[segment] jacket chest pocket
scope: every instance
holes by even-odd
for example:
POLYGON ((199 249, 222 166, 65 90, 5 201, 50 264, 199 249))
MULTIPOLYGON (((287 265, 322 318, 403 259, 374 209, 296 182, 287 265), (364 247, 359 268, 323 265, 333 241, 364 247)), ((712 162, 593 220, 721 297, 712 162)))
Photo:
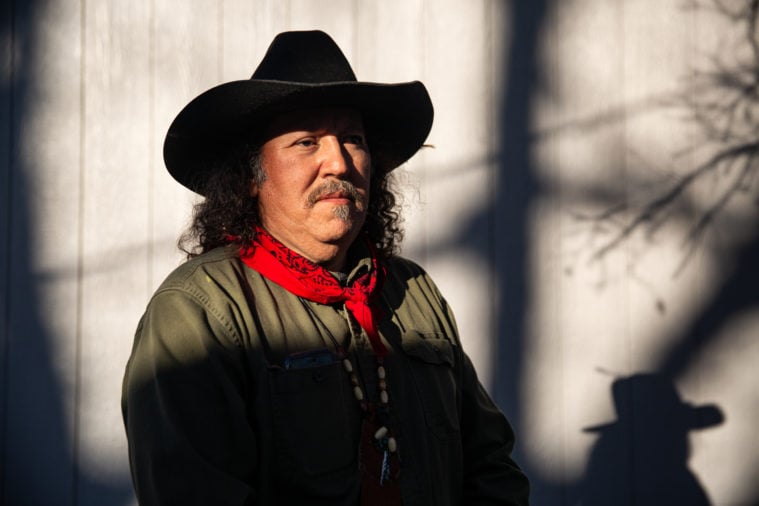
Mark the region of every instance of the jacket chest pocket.
POLYGON ((458 393, 454 366, 455 362, 454 348, 448 339, 441 333, 425 333, 411 331, 403 335, 402 347, 409 360, 415 384, 415 389, 423 407, 426 422, 430 430, 441 439, 448 439, 458 436, 460 431, 458 411, 458 393))
POLYGON ((329 474, 340 476, 355 471, 360 424, 360 414, 341 364, 333 363, 323 366, 290 370, 272 368, 269 372, 274 441, 277 452, 276 459, 280 476, 286 481, 297 481, 303 487, 303 479, 322 477, 329 474))

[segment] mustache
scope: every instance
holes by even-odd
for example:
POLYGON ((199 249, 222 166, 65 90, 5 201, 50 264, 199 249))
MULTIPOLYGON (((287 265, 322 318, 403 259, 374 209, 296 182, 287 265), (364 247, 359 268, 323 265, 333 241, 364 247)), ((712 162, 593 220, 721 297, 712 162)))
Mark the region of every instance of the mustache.
POLYGON ((308 206, 311 207, 323 197, 332 194, 338 193, 347 197, 354 201, 359 208, 363 208, 365 201, 364 196, 360 194, 354 185, 348 181, 342 180, 329 180, 312 191, 307 197, 308 206))

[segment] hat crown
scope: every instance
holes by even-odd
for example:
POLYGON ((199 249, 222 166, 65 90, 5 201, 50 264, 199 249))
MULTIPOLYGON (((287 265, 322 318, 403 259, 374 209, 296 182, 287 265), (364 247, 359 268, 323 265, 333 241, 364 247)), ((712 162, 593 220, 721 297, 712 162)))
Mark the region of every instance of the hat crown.
POLYGON ((271 44, 261 62, 252 75, 251 79, 258 80, 268 80, 307 83, 354 82, 358 80, 345 56, 331 37, 322 31, 292 31, 278 34, 271 44))

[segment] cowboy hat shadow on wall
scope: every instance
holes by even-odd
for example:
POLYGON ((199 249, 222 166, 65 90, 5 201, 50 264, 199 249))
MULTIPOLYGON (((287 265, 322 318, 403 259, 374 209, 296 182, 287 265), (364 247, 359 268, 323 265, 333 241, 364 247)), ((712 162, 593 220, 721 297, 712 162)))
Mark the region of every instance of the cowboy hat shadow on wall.
POLYGON ((685 504, 694 506, 711 504, 706 492, 688 465, 690 453, 689 432, 718 426, 724 422, 724 415, 717 405, 695 406, 683 401, 670 378, 656 373, 640 373, 616 379, 611 386, 613 401, 617 416, 616 420, 583 429, 598 438, 591 450, 584 478, 577 486, 578 497, 571 503, 591 506, 644 504, 655 506, 660 505, 685 504))

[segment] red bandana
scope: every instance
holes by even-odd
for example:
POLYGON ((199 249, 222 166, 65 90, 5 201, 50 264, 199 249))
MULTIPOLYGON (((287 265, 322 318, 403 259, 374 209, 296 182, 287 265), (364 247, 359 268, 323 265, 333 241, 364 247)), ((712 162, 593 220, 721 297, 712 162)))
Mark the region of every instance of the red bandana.
POLYGON ((367 334, 373 350, 378 357, 384 357, 389 352, 380 339, 377 327, 379 315, 374 303, 381 291, 385 276, 385 267, 379 262, 374 248, 370 245, 372 269, 355 279, 350 286, 344 287, 325 269, 291 250, 274 238, 261 228, 257 227, 254 243, 249 247, 240 249, 240 258, 246 265, 295 295, 320 304, 330 304, 343 301, 347 309, 367 334))

